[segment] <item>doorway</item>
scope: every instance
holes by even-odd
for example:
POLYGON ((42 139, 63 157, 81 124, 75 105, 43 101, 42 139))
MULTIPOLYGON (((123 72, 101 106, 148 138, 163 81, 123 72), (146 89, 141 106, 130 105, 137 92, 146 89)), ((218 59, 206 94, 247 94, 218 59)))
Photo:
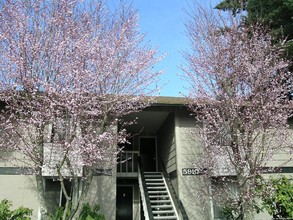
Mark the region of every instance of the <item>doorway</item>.
POLYGON ((129 220, 133 219, 133 186, 117 185, 117 189, 116 212, 116 220, 129 220))
POLYGON ((157 163, 156 144, 156 137, 140 137, 140 154, 141 162, 143 170, 149 172, 153 172, 157 171, 157 163))

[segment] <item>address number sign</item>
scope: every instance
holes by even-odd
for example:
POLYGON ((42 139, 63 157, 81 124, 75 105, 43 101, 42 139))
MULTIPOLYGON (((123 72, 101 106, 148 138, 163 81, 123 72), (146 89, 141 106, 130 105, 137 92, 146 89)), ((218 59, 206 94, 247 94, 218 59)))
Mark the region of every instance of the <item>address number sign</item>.
POLYGON ((183 168, 182 171, 182 175, 198 175, 203 174, 203 170, 202 169, 194 168, 183 168))

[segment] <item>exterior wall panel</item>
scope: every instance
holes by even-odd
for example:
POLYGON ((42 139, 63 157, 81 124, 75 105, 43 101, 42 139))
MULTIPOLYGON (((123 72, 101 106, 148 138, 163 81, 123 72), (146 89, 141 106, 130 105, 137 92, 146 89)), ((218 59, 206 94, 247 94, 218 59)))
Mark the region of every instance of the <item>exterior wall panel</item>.
POLYGON ((116 218, 116 175, 111 175, 113 176, 95 176, 93 179, 92 183, 87 199, 90 204, 99 204, 101 209, 101 213, 104 214, 107 220, 115 220, 116 218))
POLYGON ((32 220, 34 220, 38 219, 38 209, 39 209, 37 196, 36 185, 35 179, 34 176, 16 175, 0 175, 0 200, 6 199, 12 202, 13 208, 12 206, 13 209, 17 208, 21 206, 33 209, 33 213, 32 220))
POLYGON ((276 154, 270 159, 268 161, 265 166, 270 167, 293 167, 293 150, 288 148, 287 149, 283 149, 276 154))
POLYGON ((158 148, 159 156, 163 162, 166 169, 168 173, 170 173, 176 170, 176 152, 175 131, 174 116, 171 112, 161 127, 158 133, 158 148))
POLYGON ((187 168, 194 168, 194 162, 201 150, 201 145, 200 141, 195 139, 193 135, 195 123, 194 118, 189 116, 189 112, 181 110, 177 110, 175 118, 176 147, 177 159, 177 170, 178 182, 179 196, 188 215, 189 219, 195 219, 208 220, 212 219, 211 214, 211 202, 208 196, 208 192, 209 188, 208 181, 204 175, 183 175, 182 169, 187 168))

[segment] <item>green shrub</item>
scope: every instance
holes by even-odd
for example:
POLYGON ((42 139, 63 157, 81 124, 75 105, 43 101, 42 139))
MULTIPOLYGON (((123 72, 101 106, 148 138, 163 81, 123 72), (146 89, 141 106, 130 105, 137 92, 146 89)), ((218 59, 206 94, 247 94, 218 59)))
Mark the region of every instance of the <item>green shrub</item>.
POLYGON ((275 179, 271 179, 264 181, 263 182, 262 192, 260 197, 261 197, 263 206, 268 212, 271 215, 275 218, 284 218, 293 219, 293 185, 288 178, 284 177, 280 177, 282 178, 275 179))
MULTIPOLYGON (((261 212, 265 210, 271 215, 272 215, 274 219, 293 219, 293 183, 289 179, 285 177, 277 178, 273 178, 266 180, 262 177, 258 175, 257 180, 255 187, 255 191, 257 198, 253 200, 252 206, 252 210, 257 213, 261 212)), ((221 205, 221 215, 223 219, 230 220, 239 219, 240 209, 237 202, 231 199, 225 202, 225 203, 221 205)))
MULTIPOLYGON (((105 220, 105 216, 100 213, 100 206, 98 205, 97 204, 91 207, 88 202, 83 207, 79 217, 79 220, 105 220)), ((50 215, 50 219, 53 220, 61 220, 63 215, 64 211, 63 207, 58 207, 53 215, 50 215)), ((71 214, 69 213, 68 212, 67 217, 71 214)))
POLYGON ((235 204, 235 201, 231 200, 228 202, 226 202, 226 204, 222 206, 221 213, 222 218, 226 219, 227 220, 232 220, 237 219, 237 215, 238 217, 240 213, 239 208, 236 202, 235 204))
POLYGON ((105 220, 105 216, 100 213, 100 206, 98 205, 97 204, 91 207, 88 202, 83 207, 80 215, 79 220, 105 220))
POLYGON ((64 210, 64 208, 62 207, 58 207, 55 211, 55 213, 50 215, 50 220, 61 220, 63 216, 64 210))
POLYGON ((12 206, 12 203, 9 201, 5 199, 0 202, 0 219, 3 220, 31 220, 30 216, 32 215, 32 209, 27 208, 23 207, 20 207, 14 210, 10 210, 12 206))

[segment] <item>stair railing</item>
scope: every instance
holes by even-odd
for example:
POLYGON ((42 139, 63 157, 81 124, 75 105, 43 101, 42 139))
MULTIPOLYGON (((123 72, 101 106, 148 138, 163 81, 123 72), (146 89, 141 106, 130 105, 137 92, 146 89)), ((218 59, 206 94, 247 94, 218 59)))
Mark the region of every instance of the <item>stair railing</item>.
POLYGON ((145 219, 146 220, 154 220, 154 216, 153 215, 150 201, 147 189, 145 178, 143 174, 143 169, 141 165, 141 161, 139 157, 138 159, 138 174, 139 186, 141 195, 142 203, 145 219))
POLYGON ((160 164, 163 175, 172 199, 177 212, 182 220, 189 220, 188 216, 184 207, 175 190, 171 181, 171 179, 168 173, 167 172, 165 167, 161 159, 160 160, 160 164))
POLYGON ((173 196, 172 195, 171 190, 172 190, 168 183, 167 183, 168 181, 165 175, 163 173, 163 177, 162 175, 164 183, 166 186, 169 198, 171 199, 171 203, 174 209, 175 214, 177 219, 177 220, 181 219, 179 217, 178 211, 178 207, 176 207, 176 201, 175 201, 173 196))

